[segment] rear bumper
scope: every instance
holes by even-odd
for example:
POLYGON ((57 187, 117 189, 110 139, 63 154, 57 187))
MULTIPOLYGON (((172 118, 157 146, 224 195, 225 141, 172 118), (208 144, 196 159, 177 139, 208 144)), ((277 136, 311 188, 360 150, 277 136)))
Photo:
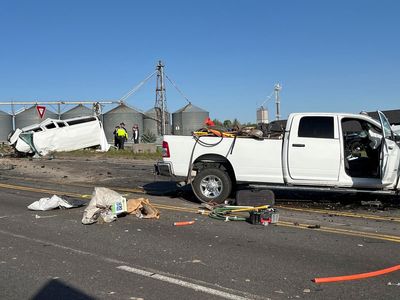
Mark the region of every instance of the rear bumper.
POLYGON ((169 177, 173 176, 172 170, 172 166, 171 163, 167 162, 158 161, 154 166, 155 170, 155 174, 163 176, 167 176, 169 177))

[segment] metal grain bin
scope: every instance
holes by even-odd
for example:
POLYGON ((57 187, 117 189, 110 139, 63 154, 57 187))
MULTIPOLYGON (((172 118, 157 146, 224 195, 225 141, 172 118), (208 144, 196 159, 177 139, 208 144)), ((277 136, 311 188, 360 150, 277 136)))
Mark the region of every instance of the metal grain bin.
POLYGON ((190 103, 184 107, 178 110, 172 114, 172 128, 173 134, 178 135, 191 135, 192 132, 205 126, 204 122, 209 116, 209 112, 202 109, 190 103))
POLYGON ((7 140, 8 134, 12 131, 13 127, 12 125, 13 123, 12 116, 6 112, 0 111, 0 142, 6 142, 7 140))
MULTIPOLYGON (((149 131, 153 133, 157 136, 161 136, 161 129, 160 122, 156 121, 160 118, 158 117, 156 108, 153 108, 145 112, 144 119, 144 131, 149 131)), ((167 120, 165 129, 165 133, 167 134, 171 134, 171 117, 170 113, 166 112, 165 113, 165 119, 167 120)))
POLYGON ((81 104, 80 104, 65 112, 61 115, 61 119, 63 120, 78 117, 91 116, 95 115, 94 114, 93 110, 81 104))
POLYGON ((262 106, 258 109, 257 110, 257 116, 256 123, 259 124, 268 124, 269 122, 269 117, 267 108, 265 108, 262 106))
POLYGON ((156 109, 154 108, 153 108, 145 112, 144 121, 144 132, 147 131, 149 131, 158 136, 159 134, 158 126, 156 109))
POLYGON ((40 118, 37 110, 36 105, 33 106, 24 110, 20 112, 15 115, 15 124, 16 128, 22 128, 30 125, 37 124, 43 121, 48 118, 57 119, 59 118, 57 114, 48 109, 48 106, 43 117, 44 118, 40 118))
POLYGON ((128 132, 129 139, 133 138, 132 137, 132 128, 134 124, 137 124, 139 128, 139 132, 142 133, 143 131, 143 124, 144 114, 130 107, 125 104, 121 104, 116 107, 103 115, 103 120, 104 128, 107 139, 109 143, 113 143, 114 139, 113 132, 116 126, 123 122, 128 132))

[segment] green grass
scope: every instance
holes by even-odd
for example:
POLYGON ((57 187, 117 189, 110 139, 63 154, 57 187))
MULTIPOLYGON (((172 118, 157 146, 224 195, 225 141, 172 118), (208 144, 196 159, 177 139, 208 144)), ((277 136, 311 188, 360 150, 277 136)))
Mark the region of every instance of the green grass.
POLYGON ((56 157, 85 157, 108 158, 124 158, 129 159, 152 160, 157 160, 162 158, 162 157, 160 152, 152 153, 147 152, 135 153, 131 149, 119 150, 111 149, 107 152, 98 152, 92 149, 82 149, 84 150, 79 150, 67 152, 57 152, 53 154, 56 157))
MULTIPOLYGON (((108 158, 124 158, 128 159, 151 160, 158 160, 162 158, 160 150, 155 153, 144 152, 135 153, 130 149, 121 150, 117 150, 113 148, 109 148, 111 149, 107 152, 99 152, 94 149, 83 149, 74 151, 66 152, 56 152, 51 155, 58 157, 85 157, 108 158)), ((0 143, 0 153, 6 154, 7 153, 12 153, 15 151, 11 147, 6 144, 0 143)))

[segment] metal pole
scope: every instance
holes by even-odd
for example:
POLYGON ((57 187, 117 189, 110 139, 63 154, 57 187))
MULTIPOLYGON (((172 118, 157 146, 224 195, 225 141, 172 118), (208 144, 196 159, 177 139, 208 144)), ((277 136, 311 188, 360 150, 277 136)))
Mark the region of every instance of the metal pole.
POLYGON ((274 88, 276 101, 276 120, 280 120, 280 100, 279 93, 282 88, 280 84, 278 83, 277 83, 274 88))
POLYGON ((13 103, 11 101, 11 106, 12 118, 12 122, 13 130, 17 129, 16 128, 15 112, 15 108, 13 103))
POLYGON ((161 98, 161 121, 162 125, 161 130, 162 135, 165 135, 165 96, 164 77, 164 71, 163 66, 161 61, 159 61, 160 72, 160 76, 161 98))

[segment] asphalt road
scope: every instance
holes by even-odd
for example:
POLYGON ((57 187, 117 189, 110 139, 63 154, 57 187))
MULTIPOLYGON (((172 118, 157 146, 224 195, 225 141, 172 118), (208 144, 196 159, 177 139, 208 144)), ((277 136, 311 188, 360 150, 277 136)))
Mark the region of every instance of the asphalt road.
MULTIPOLYGON (((212 219, 205 215, 195 214, 200 204, 180 197, 146 195, 150 201, 158 205, 161 213, 160 220, 145 220, 130 216, 125 216, 110 224, 81 225, 81 221, 84 208, 43 212, 28 211, 25 206, 58 190, 60 194, 89 195, 93 189, 90 184, 63 184, 43 181, 36 181, 32 178, 8 178, 0 172, 0 299, 7 299, 358 299, 400 299, 400 271, 381 276, 356 281, 322 284, 312 283, 313 278, 370 272, 399 264, 399 247, 400 243, 398 211, 382 212, 355 211, 348 216, 326 212, 317 212, 305 209, 280 209, 281 221, 278 225, 263 227, 241 222, 225 222, 212 219), (195 220, 195 224, 183 227, 172 226, 174 221, 195 220), (315 223, 321 227, 313 229, 307 228, 315 223)), ((145 173, 151 169, 149 165, 141 170, 145 173)))

